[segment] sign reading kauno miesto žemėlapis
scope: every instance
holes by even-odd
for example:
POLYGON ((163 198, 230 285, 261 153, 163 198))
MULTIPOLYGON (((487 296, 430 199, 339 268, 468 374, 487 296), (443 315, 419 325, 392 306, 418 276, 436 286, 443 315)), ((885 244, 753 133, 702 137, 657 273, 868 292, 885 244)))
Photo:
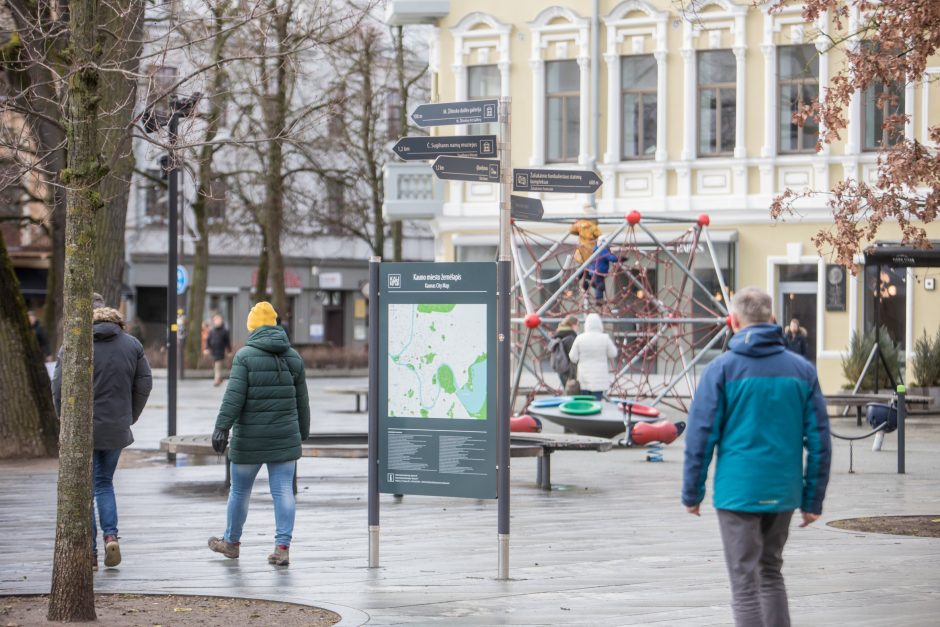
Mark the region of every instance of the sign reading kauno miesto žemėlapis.
POLYGON ((383 493, 496 498, 496 263, 382 263, 380 269, 379 360, 379 490, 383 493))

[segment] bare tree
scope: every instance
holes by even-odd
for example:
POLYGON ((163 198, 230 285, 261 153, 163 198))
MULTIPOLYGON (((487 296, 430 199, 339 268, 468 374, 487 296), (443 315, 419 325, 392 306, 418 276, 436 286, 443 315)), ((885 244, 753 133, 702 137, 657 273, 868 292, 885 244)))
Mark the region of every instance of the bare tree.
MULTIPOLYGON (((801 125, 811 116, 820 122, 825 129, 817 146, 837 140, 848 126, 847 113, 851 98, 868 90, 876 90, 876 107, 899 111, 899 96, 905 85, 922 82, 927 86, 926 70, 928 61, 937 51, 940 44, 940 4, 934 0, 806 0, 802 5, 802 18, 808 23, 831 18, 835 30, 827 35, 831 50, 840 50, 847 61, 832 78, 822 98, 805 106, 794 115, 794 121, 801 125), (852 11, 858 14, 858 25, 850 30, 847 22, 852 11)), ((875 239, 885 222, 898 222, 904 242, 920 248, 929 247, 925 225, 934 221, 940 208, 940 153, 935 149, 940 142, 940 125, 930 126, 928 136, 933 148, 902 134, 909 117, 900 112, 885 116, 882 130, 884 139, 878 154, 876 183, 872 184, 850 177, 840 181, 830 191, 798 193, 788 190, 775 199, 770 213, 776 219, 794 212, 794 202, 801 198, 824 194, 833 213, 834 225, 819 231, 812 239, 820 251, 831 250, 840 263, 854 268, 853 258, 866 242, 875 239)), ((786 3, 778 2, 769 7, 770 12, 780 11, 786 3)))
POLYGON ((101 150, 102 137, 99 126, 102 54, 98 2, 94 0, 73 0, 68 7, 70 35, 68 68, 63 78, 68 109, 63 119, 67 138, 67 168, 61 172, 62 183, 67 186, 64 348, 62 360, 62 405, 56 536, 48 619, 58 621, 83 621, 96 619, 91 562, 90 516, 91 512, 91 462, 93 401, 92 378, 92 303, 94 268, 95 215, 104 206, 101 190, 107 171, 101 150))
POLYGON ((384 166, 390 157, 389 142, 407 131, 407 93, 421 88, 420 79, 425 75, 425 66, 414 63, 406 54, 403 43, 399 52, 384 29, 372 22, 364 22, 355 32, 332 47, 330 57, 335 79, 329 88, 338 95, 325 136, 304 147, 305 166, 318 175, 328 190, 326 202, 312 203, 318 221, 333 231, 360 239, 368 244, 375 255, 384 255, 387 228, 382 209, 384 198, 384 166))
MULTIPOLYGON (((196 194, 191 207, 195 229, 192 282, 187 303, 191 331, 186 335, 184 357, 190 367, 195 367, 199 361, 201 349, 201 334, 197 332, 205 307, 208 278, 210 232, 209 225, 209 210, 213 203, 223 201, 216 183, 219 178, 214 162, 215 155, 223 145, 215 142, 224 116, 228 76, 225 62, 229 40, 237 31, 225 28, 233 19, 234 3, 230 0, 208 1, 205 7, 207 19, 198 26, 210 34, 208 91, 204 97, 209 106, 204 116, 203 144, 197 149, 196 166, 196 194)), ((196 39, 196 32, 190 34, 189 39, 196 39)))
POLYGON ((232 65, 233 79, 248 91, 246 97, 234 98, 237 111, 232 133, 236 166, 227 172, 242 206, 258 227, 262 244, 255 288, 255 299, 264 299, 269 286, 274 307, 283 313, 287 308, 282 245, 285 225, 289 220, 294 230, 304 225, 314 230, 308 205, 312 196, 310 170, 302 158, 306 146, 322 137, 326 111, 337 101, 334 92, 321 86, 332 78, 324 73, 327 49, 348 38, 365 18, 372 5, 359 7, 322 2, 309 4, 288 0, 266 0, 265 9, 252 32, 239 34, 238 49, 254 53, 254 62, 232 65), (258 164, 258 168, 245 168, 244 164, 258 164), (260 136, 261 141, 246 141, 260 136))
POLYGON ((0 405, 0 459, 54 456, 57 452, 58 426, 49 391, 49 382, 38 343, 26 317, 26 308, 5 244, 4 237, 0 234, 0 345, 8 357, 0 362, 0 395, 4 400, 0 405))

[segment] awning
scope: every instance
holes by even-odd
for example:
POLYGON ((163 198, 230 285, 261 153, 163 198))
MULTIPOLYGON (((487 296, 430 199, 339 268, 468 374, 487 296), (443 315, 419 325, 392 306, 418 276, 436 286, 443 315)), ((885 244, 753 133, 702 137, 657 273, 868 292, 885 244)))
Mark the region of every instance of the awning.
POLYGON ((893 267, 940 267, 940 241, 929 241, 931 248, 925 249, 919 249, 896 242, 878 242, 865 250, 865 265, 883 265, 893 267))

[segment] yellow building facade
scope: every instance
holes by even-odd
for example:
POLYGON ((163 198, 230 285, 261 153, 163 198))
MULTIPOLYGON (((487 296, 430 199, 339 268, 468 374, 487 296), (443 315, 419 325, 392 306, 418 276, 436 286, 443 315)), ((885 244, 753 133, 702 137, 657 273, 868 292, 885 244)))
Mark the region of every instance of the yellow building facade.
MULTIPOLYGON (((690 218, 707 212, 729 282, 735 287, 756 285, 773 294, 777 319, 802 318, 825 392, 834 392, 846 383, 840 363, 852 333, 871 327, 874 313, 873 286, 889 290, 879 312, 910 361, 914 339, 940 327, 940 292, 934 291, 929 268, 870 271, 841 276, 817 251, 810 238, 833 220, 822 195, 800 202, 798 214, 773 223, 768 212, 773 198, 786 189, 826 191, 843 177, 874 181, 883 115, 872 94, 857 95, 848 112, 849 125, 839 141, 815 152, 816 130, 811 124, 801 129, 790 123, 792 108, 820 93, 844 62, 839 50, 828 51, 830 23, 804 24, 798 5, 771 16, 762 8, 722 0, 700 3, 694 13, 684 14, 669 0, 601 0, 597 31, 599 58, 593 55, 591 0, 573 0, 557 5, 531 0, 450 0, 446 15, 436 18, 430 50, 433 101, 443 102, 489 97, 511 99, 511 155, 513 166, 584 169, 594 164, 604 183, 591 210, 585 207, 588 196, 540 194, 547 215, 622 216, 631 211, 690 218), (598 63, 597 148, 592 145, 591 65, 598 63)), ((446 183, 443 205, 431 221, 439 260, 491 260, 496 248, 498 187, 492 184, 446 183)), ((898 109, 911 116, 904 135, 928 144, 927 126, 940 123, 940 85, 927 81, 898 89, 898 109)), ((437 129, 438 135, 495 132, 479 125, 437 129)), ((878 239, 898 239, 899 229, 887 224, 878 239)), ((927 227, 933 239, 940 239, 940 225, 927 227)), ((930 75, 940 74, 940 59, 927 70, 930 75)), ((851 33, 857 16, 852 16, 847 27, 851 33)), ((544 225, 546 233, 564 227, 544 225)))

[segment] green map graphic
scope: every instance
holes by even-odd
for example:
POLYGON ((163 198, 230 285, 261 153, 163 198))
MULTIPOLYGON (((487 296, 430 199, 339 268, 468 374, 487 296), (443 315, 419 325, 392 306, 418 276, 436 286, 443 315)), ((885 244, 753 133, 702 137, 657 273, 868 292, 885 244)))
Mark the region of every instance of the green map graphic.
POLYGON ((390 416, 421 417, 485 420, 487 416, 486 304, 390 304, 388 332, 388 410, 390 416))

